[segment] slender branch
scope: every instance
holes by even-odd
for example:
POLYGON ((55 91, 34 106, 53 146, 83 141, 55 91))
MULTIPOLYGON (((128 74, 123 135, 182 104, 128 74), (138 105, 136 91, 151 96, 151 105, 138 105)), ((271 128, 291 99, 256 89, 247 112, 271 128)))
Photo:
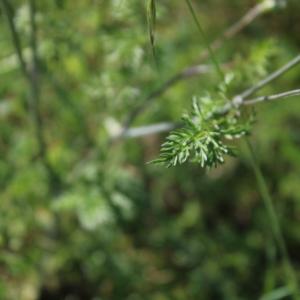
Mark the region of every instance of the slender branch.
POLYGON ((266 181, 260 168, 253 148, 249 140, 246 137, 246 145, 249 152, 250 162, 254 171, 258 187, 266 209, 270 222, 271 229, 273 233, 274 239, 277 245, 282 258, 286 273, 289 278, 291 286, 290 287, 294 295, 295 299, 299 300, 299 293, 296 274, 291 263, 287 248, 278 217, 273 203, 266 181))
POLYGON ((267 96, 263 96, 248 100, 243 101, 243 105, 253 105, 261 102, 272 101, 280 99, 282 99, 295 96, 299 96, 300 94, 300 89, 295 89, 297 90, 292 90, 290 91, 272 95, 267 96))
POLYGON ((42 120, 42 115, 40 109, 40 74, 37 41, 36 13, 36 4, 35 0, 29 0, 30 16, 30 26, 31 30, 30 37, 30 45, 32 53, 32 63, 29 83, 31 88, 32 102, 32 117, 34 122, 35 132, 36 137, 39 145, 39 155, 48 173, 50 181, 53 185, 57 185, 59 182, 59 178, 55 171, 52 167, 48 160, 47 155, 47 146, 46 141, 44 135, 44 123, 42 120))
MULTIPOLYGON (((300 63, 300 54, 293 59, 287 63, 282 67, 268 76, 264 79, 259 82, 252 87, 246 90, 233 98, 231 102, 226 103, 222 108, 215 113, 217 115, 224 115, 234 107, 238 107, 242 105, 250 105, 255 104, 259 102, 270 101, 299 95, 299 89, 294 90, 285 92, 278 94, 268 96, 264 96, 252 99, 247 100, 246 98, 254 93, 269 83, 275 80, 294 67, 300 63)), ((138 128, 129 128, 123 129, 118 137, 135 137, 162 132, 169 131, 181 125, 170 122, 165 122, 152 125, 146 126, 141 127, 142 130, 138 130, 138 128)))
POLYGON ((267 77, 252 87, 248 89, 241 94, 240 93, 240 97, 244 99, 250 96, 262 88, 266 85, 278 78, 291 69, 300 63, 300 54, 293 59, 283 66, 283 67, 271 74, 267 77))
MULTIPOLYGON (((233 100, 225 105, 220 110, 215 113, 218 115, 222 115, 227 113, 233 107, 238 107, 242 105, 250 105, 255 104, 259 102, 275 100, 293 96, 296 96, 300 94, 300 90, 299 89, 286 92, 274 95, 268 96, 264 96, 253 99, 247 100, 245 99, 245 95, 250 95, 257 91, 264 86, 277 78, 282 75, 293 67, 300 63, 300 54, 281 68, 270 75, 260 82, 239 95, 233 98, 233 100)), ((147 126, 141 127, 141 130, 138 130, 138 128, 128 129, 122 137, 134 137, 172 130, 180 125, 172 123, 171 122, 167 123, 163 123, 147 126)))
POLYGON ((213 64, 215 68, 221 79, 222 81, 224 78, 224 74, 216 58, 215 53, 210 44, 206 36, 205 32, 202 27, 199 21, 195 11, 190 0, 186 0, 187 6, 188 6, 190 11, 198 30, 200 33, 202 40, 203 40, 207 50, 208 54, 209 58, 210 57, 213 64))
POLYGON ((185 69, 175 75, 161 85, 147 96, 144 101, 133 110, 131 112, 124 125, 124 132, 127 128, 131 127, 130 126, 138 116, 140 114, 147 109, 147 108, 152 101, 163 94, 171 87, 178 83, 179 81, 187 79, 195 76, 209 73, 211 70, 211 66, 207 65, 197 65, 185 69))
POLYGON ((181 125, 170 122, 162 122, 160 123, 159 123, 147 126, 143 126, 129 129, 124 137, 129 138, 136 138, 142 136, 144 136, 157 133, 160 132, 167 132, 174 129, 179 126, 181 125))
POLYGON ((13 18, 13 13, 12 8, 10 4, 7 0, 1 0, 1 5, 6 16, 11 34, 13 42, 16 52, 23 75, 28 78, 29 77, 29 73, 28 73, 26 64, 22 51, 21 43, 15 25, 13 18))
POLYGON ((39 145, 39 154, 44 160, 46 149, 46 144, 42 133, 43 125, 40 110, 40 99, 39 76, 38 60, 37 47, 36 25, 35 20, 35 0, 29 0, 30 14, 30 26, 31 30, 30 35, 30 46, 32 54, 32 62, 30 72, 30 77, 29 81, 31 92, 32 100, 31 105, 32 117, 34 121, 36 135, 39 145))
POLYGON ((250 96, 268 84, 275 80, 300 63, 300 55, 299 53, 296 57, 287 63, 282 67, 276 71, 272 73, 264 79, 260 81, 256 84, 238 95, 234 97, 232 101, 228 103, 222 108, 216 113, 218 114, 225 114, 233 107, 237 107, 243 104, 244 101, 246 101, 246 98, 250 96))
MULTIPOLYGON (((174 75, 169 79, 163 83, 156 89, 152 92, 130 113, 127 119, 124 123, 124 133, 126 136, 126 132, 140 114, 146 110, 155 99, 165 93, 168 89, 172 87, 179 82, 193 76, 200 75, 207 73, 211 71, 211 67, 196 64, 185 68, 174 75)), ((223 34, 214 41, 212 43, 211 47, 213 51, 215 51, 222 47, 224 43, 228 40, 232 38, 253 22, 259 16, 273 8, 275 5, 276 0, 265 0, 252 8, 240 19, 226 30, 223 34)), ((208 58, 209 54, 208 50, 204 50, 198 60, 203 61, 208 58)))
MULTIPOLYGON (((134 128, 130 128, 123 136, 125 138, 135 138, 152 134, 163 132, 167 132, 176 128, 180 127, 181 123, 164 122, 159 123, 146 126, 142 126, 134 128)), ((254 105, 258 103, 277 100, 300 95, 300 89, 297 89, 277 94, 266 96, 262 96, 248 100, 244 100, 244 101, 239 103, 237 106, 247 106, 254 105)), ((216 115, 222 115, 228 113, 228 107, 226 104, 226 109, 222 109, 217 112, 216 111, 216 115)), ((230 107, 233 107, 232 102, 230 107)))
POLYGON ((54 183, 57 182, 58 177, 52 168, 47 158, 46 151, 46 144, 43 132, 43 124, 40 109, 40 92, 39 85, 40 87, 38 64, 37 41, 37 31, 35 19, 36 11, 35 0, 29 0, 30 24, 30 46, 32 55, 31 68, 28 68, 23 55, 19 33, 18 34, 14 20, 12 8, 7 0, 0 0, 8 21, 9 28, 12 38, 13 45, 17 54, 21 70, 26 80, 27 80, 30 92, 30 96, 28 99, 28 105, 31 115, 32 122, 34 127, 34 133, 39 147, 38 154, 49 175, 50 180, 54 183))
MULTIPOLYGON (((223 34, 214 41, 212 42, 211 46, 212 50, 216 51, 217 50, 222 47, 224 43, 228 40, 232 38, 240 32, 246 27, 252 23, 255 19, 264 13, 270 10, 276 5, 276 1, 274 0, 265 0, 252 8, 240 19, 226 30, 223 34)), ((208 50, 204 50, 206 51, 203 51, 199 58, 199 62, 207 59, 209 55, 209 54, 208 50)))
POLYGON ((266 200, 265 205, 271 221, 272 230, 273 230, 276 241, 277 242, 280 249, 284 256, 284 257, 288 257, 287 250, 285 245, 284 240, 279 223, 276 212, 271 199, 269 192, 266 188, 266 183, 260 169, 257 166, 258 164, 256 156, 253 148, 248 139, 246 139, 247 148, 249 149, 249 156, 251 160, 251 163, 253 167, 258 184, 260 190, 264 200, 266 200))

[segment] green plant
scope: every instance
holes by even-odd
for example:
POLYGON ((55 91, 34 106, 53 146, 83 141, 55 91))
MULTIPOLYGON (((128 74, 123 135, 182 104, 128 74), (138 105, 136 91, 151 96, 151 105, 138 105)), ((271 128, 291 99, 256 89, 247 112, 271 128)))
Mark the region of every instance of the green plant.
POLYGON ((161 148, 160 157, 152 162, 157 163, 161 163, 169 167, 184 163, 188 161, 198 163, 203 167, 211 168, 217 166, 225 162, 224 155, 228 155, 235 156, 235 150, 233 145, 226 143, 226 141, 238 139, 249 133, 253 122, 253 114, 245 122, 241 116, 241 112, 238 106, 233 106, 225 113, 219 113, 229 100, 226 95, 226 90, 228 85, 233 78, 228 76, 225 83, 220 86, 220 92, 214 96, 208 94, 198 99, 195 97, 193 100, 192 110, 190 114, 185 114, 182 119, 181 127, 171 132, 166 139, 161 148))
MULTIPOLYGON (((221 79, 226 78, 219 88, 220 92, 218 97, 213 97, 209 94, 205 97, 200 98, 199 104, 194 98, 192 113, 184 115, 182 127, 170 133, 161 147, 160 155, 158 159, 153 161, 155 163, 162 163, 168 167, 174 166, 190 161, 198 163, 203 167, 215 167, 224 162, 224 154, 234 155, 234 152, 231 146, 226 145, 223 141, 227 138, 232 139, 236 139, 249 134, 251 126, 250 118, 245 124, 240 122, 241 113, 239 109, 242 104, 255 104, 262 101, 275 100, 291 96, 299 96, 300 90, 290 91, 276 95, 259 97, 248 101, 245 99, 267 84, 279 77, 291 68, 300 63, 300 55, 299 55, 280 69, 244 92, 236 96, 231 101, 227 93, 228 86, 233 76, 224 75, 214 53, 211 46, 207 40, 205 33, 197 17, 196 13, 190 0, 186 0, 187 5, 203 41, 216 71, 221 79)), ((247 147, 252 167, 254 171, 260 193, 266 207, 268 215, 272 228, 274 238, 281 254, 287 278, 287 283, 295 300, 300 298, 297 280, 294 268, 292 267, 280 224, 267 184, 257 161, 252 146, 247 139, 247 147)))
POLYGON ((275 83, 275 79, 299 61, 299 56, 291 60, 299 52, 298 15, 300 4, 298 0, 288 0, 286 8, 275 10, 275 0, 225 0, 189 1, 196 9, 193 17, 185 1, 95 0, 0 0, 0 188, 0 299, 15 300, 59 299, 156 300, 260 299, 268 300, 292 298, 299 274, 300 247, 299 222, 300 206, 299 99, 267 104, 262 103, 299 95, 299 71, 295 69, 275 83), (157 156, 163 136, 156 133, 171 131, 179 132, 174 148, 182 149, 182 135, 186 135, 188 154, 186 161, 197 162, 180 165, 177 157, 177 168, 166 168, 144 163, 157 156), (251 134, 254 153, 250 154, 239 139, 239 132, 244 138, 251 134), (193 21, 198 15, 209 50, 193 21), (235 153, 239 157, 220 166, 222 160, 235 153), (194 149, 200 134, 206 143, 194 149), (187 112, 179 122, 183 110, 187 112))

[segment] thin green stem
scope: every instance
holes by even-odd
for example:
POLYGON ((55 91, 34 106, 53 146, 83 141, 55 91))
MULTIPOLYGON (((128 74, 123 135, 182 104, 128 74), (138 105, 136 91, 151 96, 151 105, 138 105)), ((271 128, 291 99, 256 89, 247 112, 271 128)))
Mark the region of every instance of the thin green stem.
POLYGON ((21 44, 18 33, 17 33, 13 18, 13 13, 12 8, 8 0, 1 0, 1 6, 3 10, 3 12, 6 16, 12 39, 20 66, 24 76, 28 78, 29 74, 27 70, 27 66, 23 56, 21 44))
POLYGON ((266 181, 259 166, 259 164, 257 160, 252 146, 249 140, 245 138, 251 164, 254 171, 259 190, 267 212, 269 218, 273 236, 278 248, 283 261, 287 277, 294 293, 294 299, 299 299, 300 296, 299 293, 296 274, 292 266, 285 241, 282 232, 279 220, 271 197, 268 189, 266 181))
MULTIPOLYGON (((260 193, 265 205, 271 225, 273 234, 275 240, 282 258, 288 280, 288 285, 289 283, 294 294, 294 299, 299 300, 299 295, 296 275, 294 270, 291 264, 286 245, 283 236, 279 221, 264 177, 261 171, 254 152, 250 142, 246 139, 247 146, 250 156, 252 168, 253 168, 257 182, 260 193)), ((203 40, 206 46, 210 57, 215 68, 217 72, 220 76, 222 81, 224 79, 224 75, 217 60, 213 50, 207 39, 204 31, 198 19, 194 9, 190 0, 186 0, 187 4, 195 22, 203 40)), ((275 78, 279 77, 286 70, 284 69, 283 71, 275 74, 272 78, 265 81, 257 88, 251 90, 247 95, 251 95, 255 91, 262 86, 263 86, 275 78)), ((293 65, 297 63, 299 61, 295 61, 293 65)))
POLYGON ((188 6, 196 25, 199 31, 207 49, 210 57, 214 66, 222 81, 224 80, 224 74, 217 59, 213 50, 206 36, 205 32, 202 27, 190 0, 185 0, 188 6))
POLYGON ((31 69, 29 71, 29 75, 28 80, 32 99, 31 104, 32 117, 34 125, 35 133, 38 142, 39 148, 39 156, 45 167, 49 175, 50 179, 53 183, 57 182, 58 176, 52 167, 47 157, 47 145, 44 134, 44 123, 42 117, 40 106, 41 102, 40 83, 40 76, 37 39, 36 9, 36 4, 35 0, 29 0, 30 26, 30 46, 32 53, 31 69))
POLYGON ((27 65, 23 55, 20 35, 17 31, 13 15, 13 9, 9 1, 5 0, 1 0, 0 4, 2 5, 3 11, 6 16, 13 43, 19 62, 21 70, 28 84, 30 95, 28 98, 28 105, 30 113, 34 132, 38 145, 38 156, 43 164, 48 173, 49 177, 54 186, 59 180, 59 178, 55 171, 48 160, 47 155, 47 147, 45 137, 43 132, 44 128, 40 108, 40 98, 39 63, 37 49, 37 29, 35 20, 36 14, 35 0, 29 0, 30 24, 30 46, 32 53, 32 59, 31 63, 27 65))

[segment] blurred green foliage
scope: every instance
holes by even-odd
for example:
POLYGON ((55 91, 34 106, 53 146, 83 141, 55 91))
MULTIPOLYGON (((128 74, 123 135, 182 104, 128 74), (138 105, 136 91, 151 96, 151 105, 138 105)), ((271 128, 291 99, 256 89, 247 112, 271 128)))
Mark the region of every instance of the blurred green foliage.
MULTIPOLYGON (((126 120, 129 113, 142 103, 149 93, 181 69, 196 62, 199 55, 206 47, 199 40, 197 31, 184 1, 165 0, 156 2, 155 63, 149 43, 146 0, 46 0, 36 2, 37 45, 39 57, 40 110, 43 126, 41 130, 46 142, 46 157, 55 173, 55 181, 38 153, 39 145, 34 132, 34 122, 28 104, 30 88, 21 71, 4 10, 0 16, 0 291, 0 299, 14 300, 57 299, 132 300, 289 299, 281 258, 275 247, 269 223, 242 143, 236 145, 239 149, 239 159, 228 158, 223 166, 206 172, 198 166, 188 164, 169 169, 145 163, 157 157, 164 134, 112 142, 111 137, 126 120)), ((275 203, 293 265, 300 280, 300 149, 299 117, 300 105, 299 97, 256 106, 256 123, 252 132, 252 140, 275 203)), ((285 63, 299 52, 300 4, 298 0, 289 0, 284 7, 271 10, 258 18, 241 33, 227 42, 217 53, 218 60, 238 77, 232 92, 239 92, 285 63)), ((219 80, 216 74, 210 73, 179 82, 155 100, 135 122, 135 126, 170 120, 176 121, 190 107, 192 96, 202 96, 205 91, 214 92, 219 80)), ((247 0, 243 1, 207 0, 194 2, 208 38, 211 42, 259 1, 247 0)), ((32 63, 30 11, 29 2, 22 0, 11 0, 14 21, 22 44, 22 52, 29 69, 32 63)), ((299 66, 264 89, 262 95, 300 87, 300 71, 299 66)))

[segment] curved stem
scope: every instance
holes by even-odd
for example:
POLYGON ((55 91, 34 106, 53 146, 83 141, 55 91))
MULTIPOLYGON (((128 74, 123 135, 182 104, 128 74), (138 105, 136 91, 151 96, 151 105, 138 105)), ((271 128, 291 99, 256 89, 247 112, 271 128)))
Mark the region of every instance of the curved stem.
POLYGON ((44 129, 41 112, 40 111, 40 96, 39 63, 37 49, 37 37, 36 14, 35 0, 29 0, 30 26, 30 46, 32 54, 32 60, 30 66, 27 65, 22 50, 20 35, 17 31, 13 16, 13 10, 11 4, 6 0, 1 0, 1 5, 6 16, 12 40, 19 62, 22 73, 28 84, 30 95, 28 99, 28 105, 31 116, 31 119, 36 140, 39 148, 37 157, 38 156, 48 173, 50 181, 55 185, 59 182, 59 177, 51 165, 47 157, 47 146, 44 134, 44 129))
POLYGON ((205 32, 202 27, 199 21, 195 11, 190 0, 186 0, 186 2, 193 17, 195 23, 207 49, 212 62, 216 70, 220 77, 221 81, 225 80, 224 79, 224 74, 222 70, 213 50, 206 36, 205 32))
POLYGON ((250 96, 271 82, 282 76, 285 73, 300 63, 300 54, 297 55, 297 56, 282 67, 271 74, 264 79, 259 82, 255 85, 245 91, 241 94, 240 95, 241 98, 244 99, 250 96))
POLYGON ((286 244, 283 236, 282 231, 278 217, 270 194, 267 185, 266 181, 259 166, 259 164, 257 160, 252 146, 249 140, 245 138, 250 160, 256 179, 259 190, 267 212, 270 222, 272 233, 283 261, 287 278, 292 290, 294 294, 294 299, 298 300, 300 296, 297 281, 296 275, 291 263, 286 244))
POLYGON ((261 96, 253 99, 248 100, 244 100, 243 105, 251 105, 256 104, 262 102, 271 101, 288 98, 289 97, 299 96, 300 94, 300 89, 295 89, 297 90, 293 90, 285 92, 284 92, 277 94, 265 96, 261 96))
MULTIPOLYGON (((182 124, 178 123, 166 122, 163 122, 144 126, 129 128, 126 131, 121 129, 119 134, 114 137, 116 138, 134 138, 156 133, 165 132, 169 131, 181 126, 182 124)), ((277 94, 272 95, 262 96, 255 98, 238 102, 239 103, 234 103, 234 98, 231 102, 227 104, 215 113, 216 116, 226 114, 232 107, 247 106, 258 104, 263 102, 276 101, 274 100, 284 99, 290 97, 300 96, 300 89, 293 90, 284 92, 277 94)))
MULTIPOLYGON (((125 133, 138 116, 151 106, 150 104, 169 89, 182 80, 186 79, 192 76, 204 74, 210 72, 210 67, 200 64, 192 64, 179 71, 157 87, 129 114, 129 116, 124 123, 124 133, 125 133)), ((215 51, 222 47, 227 40, 231 39, 254 21, 256 18, 270 10, 274 7, 275 1, 266 0, 251 8, 251 9, 236 22, 228 28, 217 38, 212 42, 211 47, 213 51, 215 51)), ((209 57, 209 52, 205 49, 201 54, 198 60, 201 62, 205 60, 209 57)))

